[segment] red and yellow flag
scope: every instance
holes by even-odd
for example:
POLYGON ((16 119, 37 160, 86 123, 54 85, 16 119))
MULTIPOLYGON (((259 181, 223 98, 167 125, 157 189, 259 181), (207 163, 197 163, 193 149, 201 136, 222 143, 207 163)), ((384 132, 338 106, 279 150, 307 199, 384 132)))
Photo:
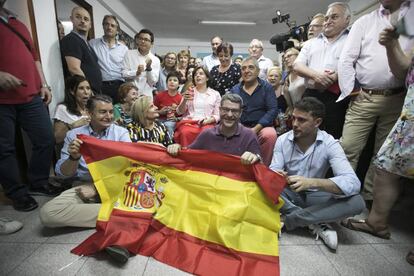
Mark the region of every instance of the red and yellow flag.
POLYGON ((104 141, 87 136, 79 136, 84 142, 81 151, 87 163, 102 201, 102 206, 99 214, 95 233, 72 251, 76 254, 90 255, 112 245, 118 245, 127 248, 131 253, 151 256, 160 261, 188 272, 199 275, 279 275, 278 232, 280 228, 279 209, 282 203, 277 199, 285 184, 284 177, 271 171, 263 164, 245 166, 240 163, 240 157, 213 152, 198 150, 182 150, 177 158, 170 156, 163 147, 151 144, 104 141))

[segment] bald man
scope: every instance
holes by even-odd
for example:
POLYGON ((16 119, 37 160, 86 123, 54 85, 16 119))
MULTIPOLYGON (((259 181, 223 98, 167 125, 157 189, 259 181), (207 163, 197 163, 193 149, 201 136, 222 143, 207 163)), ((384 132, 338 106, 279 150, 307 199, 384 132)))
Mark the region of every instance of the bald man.
POLYGON ((91 27, 91 18, 89 12, 85 9, 81 7, 75 7, 72 11, 70 18, 73 24, 73 30, 61 40, 61 51, 62 53, 66 75, 79 75, 84 76, 89 80, 92 90, 96 93, 101 93, 102 78, 97 56, 93 50, 89 45, 87 39, 88 33, 91 27))

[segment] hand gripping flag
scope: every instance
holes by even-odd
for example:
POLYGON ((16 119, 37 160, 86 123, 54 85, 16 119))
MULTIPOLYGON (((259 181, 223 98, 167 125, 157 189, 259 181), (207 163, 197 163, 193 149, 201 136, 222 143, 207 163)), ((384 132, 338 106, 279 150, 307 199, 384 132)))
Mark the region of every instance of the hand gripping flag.
POLYGON ((160 261, 196 275, 279 275, 278 233, 280 228, 279 209, 283 203, 277 199, 285 184, 283 176, 271 171, 263 164, 245 166, 240 163, 240 157, 201 150, 182 150, 177 158, 170 156, 163 147, 151 144, 105 141, 81 135, 83 142, 81 152, 87 163, 102 202, 96 225, 96 232, 71 252, 76 254, 91 255, 109 246, 116 245, 124 247, 134 254, 151 256, 160 261))

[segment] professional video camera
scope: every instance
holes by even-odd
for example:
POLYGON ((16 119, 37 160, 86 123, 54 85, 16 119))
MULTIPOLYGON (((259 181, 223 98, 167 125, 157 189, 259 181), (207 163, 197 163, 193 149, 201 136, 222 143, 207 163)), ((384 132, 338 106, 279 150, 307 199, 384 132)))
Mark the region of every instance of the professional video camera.
POLYGON ((287 33, 273 35, 269 42, 273 45, 276 45, 276 50, 279 52, 285 51, 285 50, 294 46, 294 42, 288 40, 291 38, 296 39, 300 42, 307 40, 307 32, 310 22, 297 26, 295 21, 290 21, 290 15, 286 14, 282 15, 279 9, 276 12, 276 17, 271 20, 273 24, 285 22, 290 29, 287 33))

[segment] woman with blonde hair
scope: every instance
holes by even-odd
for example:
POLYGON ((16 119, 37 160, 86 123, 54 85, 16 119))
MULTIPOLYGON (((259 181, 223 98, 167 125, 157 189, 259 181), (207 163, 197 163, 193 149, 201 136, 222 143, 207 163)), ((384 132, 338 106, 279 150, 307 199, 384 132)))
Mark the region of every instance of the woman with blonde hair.
POLYGON ((167 146, 173 143, 172 139, 166 128, 162 123, 158 121, 159 113, 158 108, 154 104, 152 98, 148 96, 141 96, 134 102, 131 108, 131 116, 133 121, 129 124, 126 127, 129 133, 132 142, 149 142, 164 145, 162 146, 167 146))
POLYGON ((177 57, 178 59, 177 70, 180 74, 180 84, 185 84, 187 80, 186 75, 186 71, 189 64, 189 60, 191 56, 189 50, 182 50, 178 53, 177 57))

